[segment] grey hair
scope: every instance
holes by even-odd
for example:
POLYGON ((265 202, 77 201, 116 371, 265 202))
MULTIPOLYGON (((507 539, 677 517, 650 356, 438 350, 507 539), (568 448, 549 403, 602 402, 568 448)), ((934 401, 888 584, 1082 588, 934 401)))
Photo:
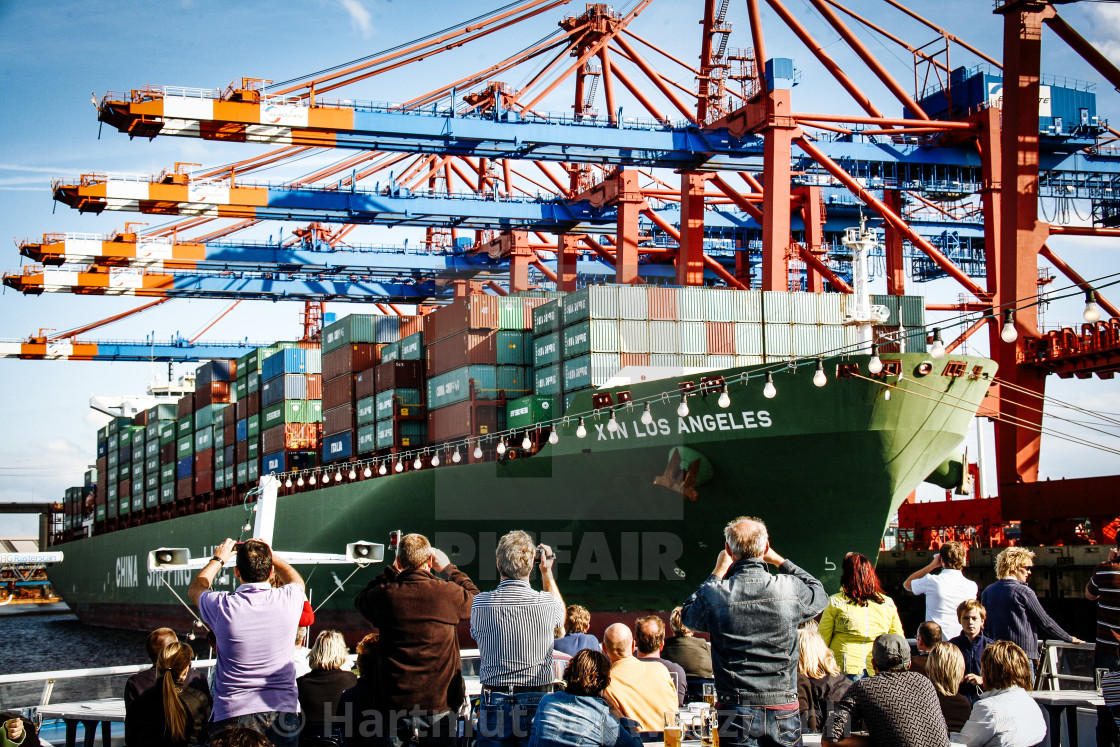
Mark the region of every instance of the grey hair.
POLYGON ((769 544, 767 528, 763 521, 755 517, 741 516, 728 523, 724 529, 725 540, 733 559, 738 560, 745 558, 757 558, 764 555, 769 544), (739 526, 745 522, 753 522, 757 527, 742 528, 739 526))
POLYGON ((312 669, 326 669, 330 670, 339 669, 346 663, 348 656, 348 650, 342 635, 338 630, 324 630, 318 636, 309 653, 308 662, 312 669))
POLYGON ((525 579, 531 574, 536 547, 531 537, 525 531, 515 530, 506 534, 499 540, 496 550, 496 557, 498 568, 502 576, 511 579, 525 579))

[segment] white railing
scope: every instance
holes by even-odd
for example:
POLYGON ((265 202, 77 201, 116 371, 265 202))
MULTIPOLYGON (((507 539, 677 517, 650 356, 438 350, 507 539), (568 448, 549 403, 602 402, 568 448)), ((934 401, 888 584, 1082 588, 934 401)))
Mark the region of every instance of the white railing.
POLYGON ((1084 683, 1089 687, 1074 687, 1065 689, 1082 690, 1093 690, 1097 687, 1095 677, 1090 669, 1090 676, 1070 674, 1061 672, 1065 652, 1069 650, 1095 652, 1095 644, 1091 643, 1074 644, 1056 640, 1045 640, 1044 645, 1044 651, 1035 678, 1035 689, 1042 690, 1059 691, 1063 689, 1063 683, 1084 683))
POLYGON ((177 86, 163 86, 156 90, 161 90, 165 97, 208 99, 219 99, 221 96, 221 91, 217 89, 200 88, 177 86))
MULTIPOLYGON (((37 703, 10 703, 10 699, 4 698, 8 707, 24 708, 37 706, 41 707, 50 704, 56 684, 69 681, 130 675, 150 668, 151 664, 142 664, 67 670, 61 670, 0 675, 0 690, 6 687, 19 685, 34 686, 38 683, 42 684, 37 703)), ((195 660, 192 665, 195 669, 207 670, 214 666, 216 660, 212 659, 195 660)))

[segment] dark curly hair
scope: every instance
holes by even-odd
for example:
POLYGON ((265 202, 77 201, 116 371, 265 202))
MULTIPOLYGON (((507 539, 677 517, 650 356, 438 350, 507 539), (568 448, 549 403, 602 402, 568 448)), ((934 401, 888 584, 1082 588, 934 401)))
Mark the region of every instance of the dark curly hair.
POLYGON ((233 726, 223 729, 212 737, 208 747, 270 747, 270 743, 264 735, 259 732, 247 727, 233 726))
POLYGON ((565 692, 569 694, 586 696, 599 697, 610 683, 610 673, 611 663, 607 656, 599 652, 589 649, 582 649, 576 653, 566 669, 565 676, 566 685, 565 692))

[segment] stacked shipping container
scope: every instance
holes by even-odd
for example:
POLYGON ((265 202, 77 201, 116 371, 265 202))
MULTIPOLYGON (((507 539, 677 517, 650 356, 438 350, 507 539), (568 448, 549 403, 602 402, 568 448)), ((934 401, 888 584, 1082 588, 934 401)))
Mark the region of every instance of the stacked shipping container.
POLYGON ((259 419, 260 441, 258 449, 261 456, 260 475, 316 466, 322 431, 322 399, 323 395, 321 351, 316 347, 294 347, 278 350, 262 360, 260 366, 260 410, 259 419))

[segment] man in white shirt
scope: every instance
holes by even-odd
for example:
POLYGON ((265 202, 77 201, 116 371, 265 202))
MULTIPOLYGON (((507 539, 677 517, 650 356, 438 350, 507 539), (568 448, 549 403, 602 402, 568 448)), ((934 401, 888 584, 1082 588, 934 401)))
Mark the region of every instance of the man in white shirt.
POLYGON ((967 551, 960 542, 950 541, 942 546, 932 562, 910 575, 904 582, 903 587, 914 594, 926 596, 926 620, 934 622, 941 626, 944 641, 960 635, 961 627, 956 615, 957 606, 967 599, 977 599, 978 585, 964 576, 961 569, 967 564, 967 551), (932 574, 938 568, 940 573, 932 574))

